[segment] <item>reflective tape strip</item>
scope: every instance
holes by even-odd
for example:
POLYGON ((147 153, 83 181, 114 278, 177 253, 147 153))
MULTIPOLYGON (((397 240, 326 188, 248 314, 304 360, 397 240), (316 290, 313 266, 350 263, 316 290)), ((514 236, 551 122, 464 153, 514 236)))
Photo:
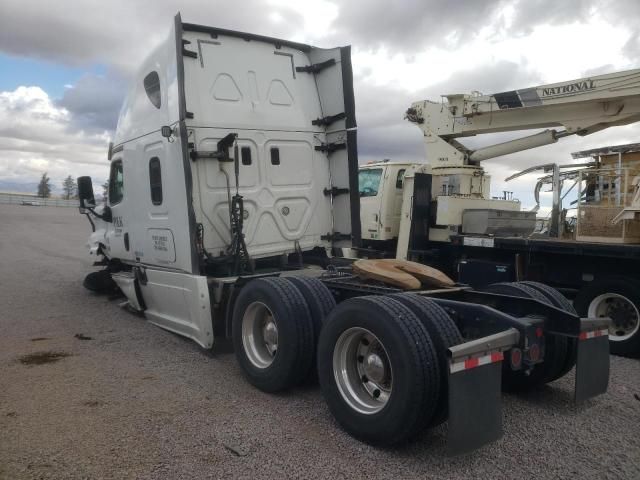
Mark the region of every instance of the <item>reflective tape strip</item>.
POLYGON ((579 337, 580 340, 583 340, 590 339, 602 336, 608 336, 608 331, 607 329, 603 329, 601 330, 597 330, 580 332, 579 337))
POLYGON ((484 356, 472 358, 462 361, 450 364, 450 372, 453 373, 474 368, 480 366, 498 362, 503 360, 504 356, 502 352, 493 352, 489 354, 484 356))

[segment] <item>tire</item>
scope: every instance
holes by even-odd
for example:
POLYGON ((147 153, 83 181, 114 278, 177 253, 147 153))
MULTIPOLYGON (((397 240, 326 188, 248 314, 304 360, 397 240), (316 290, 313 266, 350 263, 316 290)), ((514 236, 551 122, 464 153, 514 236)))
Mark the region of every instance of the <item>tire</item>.
POLYGON ((119 288, 111 276, 110 272, 107 270, 99 270, 101 271, 92 272, 86 275, 83 282, 83 286, 88 290, 102 294, 117 292, 119 288))
POLYGON ((310 372, 313 363, 315 342, 313 323, 309 309, 302 294, 293 284, 281 278, 263 278, 250 281, 240 292, 234 306, 232 322, 232 339, 237 360, 245 376, 252 385, 265 392, 275 392, 285 390, 302 382, 310 372))
MULTIPOLYGON (((521 285, 525 285, 535 289, 547 297, 551 304, 556 307, 566 311, 577 316, 578 314, 571 301, 560 292, 554 288, 540 282, 528 281, 516 282, 521 285)), ((577 353, 577 340, 574 338, 566 337, 568 353, 565 360, 564 366, 557 373, 555 377, 551 381, 561 378, 569 372, 575 365, 577 353)))
POLYGON ((335 307, 336 303, 334 298, 324 283, 317 278, 300 276, 287 276, 282 278, 293 284, 300 292, 303 296, 309 308, 311 316, 313 322, 315 338, 318 339, 326 317, 335 307))
POLYGON ((568 312, 577 315, 577 312, 572 303, 572 302, 556 289, 543 283, 532 281, 515 282, 520 285, 524 285, 535 289, 547 297, 551 304, 568 312))
POLYGON ((429 426, 436 426, 447 420, 448 416, 448 378, 449 362, 447 354, 447 348, 463 343, 463 339, 457 327, 446 311, 433 301, 420 295, 412 293, 403 293, 390 296, 406 306, 415 314, 427 330, 433 342, 440 368, 440 392, 435 411, 429 426))
POLYGON ((609 330, 609 338, 610 352, 615 355, 628 356, 640 356, 640 304, 640 282, 629 277, 619 276, 611 276, 595 280, 581 289, 575 300, 574 305, 581 316, 611 316, 613 323, 609 330))
MULTIPOLYGON (((508 391, 524 391, 532 389, 556 379, 565 367, 571 352, 568 347, 567 337, 551 335, 545 338, 545 354, 543 363, 535 365, 528 374, 521 370, 514 371, 510 367, 510 351, 506 352, 505 359, 503 363, 503 388, 508 391)), ((550 305, 554 305, 546 296, 536 289, 529 286, 515 282, 513 283, 499 283, 488 286, 484 291, 534 299, 550 305)))
POLYGON ((318 343, 318 374, 323 395, 331 412, 341 426, 354 437, 374 445, 389 446, 409 440, 424 430, 433 417, 438 402, 441 374, 434 345, 426 328, 411 310, 392 297, 367 296, 349 299, 338 305, 327 318, 318 343))
MULTIPOLYGON (((315 342, 319 339, 320 333, 323 325, 328 314, 335 308, 336 304, 334 297, 324 283, 317 278, 301 276, 286 276, 281 277, 293 284, 298 289, 305 299, 308 306, 313 324, 315 342)), ((314 343, 312 364, 308 378, 310 384, 317 384, 316 344, 314 343)))

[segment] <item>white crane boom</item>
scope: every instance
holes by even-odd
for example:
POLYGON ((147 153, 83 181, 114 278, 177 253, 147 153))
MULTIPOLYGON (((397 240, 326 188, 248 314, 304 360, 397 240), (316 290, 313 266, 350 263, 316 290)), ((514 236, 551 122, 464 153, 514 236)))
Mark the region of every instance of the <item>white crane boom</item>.
POLYGON ((482 160, 553 143, 560 137, 572 134, 585 135, 613 126, 629 124, 640 120, 640 69, 636 69, 535 87, 486 95, 455 94, 443 96, 443 102, 434 102, 427 100, 416 102, 407 110, 407 118, 418 126, 424 133, 427 152, 427 161, 433 168, 472 165, 482 160), (536 135, 492 146, 473 152, 456 142, 454 138, 487 133, 541 128, 564 127, 563 131, 550 130, 536 135))
POLYGON ((480 165, 481 161, 557 142, 559 138, 570 135, 587 135, 609 127, 629 124, 640 120, 640 69, 636 69, 489 95, 475 94, 458 94, 444 95, 441 102, 425 100, 413 103, 406 113, 406 118, 423 130, 427 163, 413 166, 405 172, 397 251, 397 258, 407 258, 412 219, 414 179, 416 174, 431 174, 431 202, 436 218, 428 228, 428 239, 434 241, 448 241, 452 232, 465 232, 462 217, 467 210, 486 209, 513 212, 520 212, 520 202, 508 195, 498 199, 491 196, 489 177, 480 165), (462 145, 457 138, 481 134, 543 128, 548 129, 529 136, 473 150, 462 145))

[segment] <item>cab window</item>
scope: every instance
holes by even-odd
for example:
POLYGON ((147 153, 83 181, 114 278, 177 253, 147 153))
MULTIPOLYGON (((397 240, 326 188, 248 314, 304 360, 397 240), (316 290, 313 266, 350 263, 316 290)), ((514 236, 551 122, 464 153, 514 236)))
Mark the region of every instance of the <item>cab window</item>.
POLYGON ((143 80, 144 88, 149 100, 156 108, 160 109, 161 105, 161 94, 160 81, 158 73, 152 70, 143 80))
POLYGON ((151 200, 154 205, 161 205, 163 200, 162 184, 161 171, 161 166, 160 161, 158 157, 154 157, 150 159, 149 166, 149 176, 150 184, 151 200))
POLYGON ((396 180, 396 189, 402 189, 403 185, 405 170, 406 169, 402 169, 398 171, 398 172, 396 180))
POLYGON ((359 193, 360 197, 371 197, 377 195, 382 175, 382 168, 376 168, 374 169, 364 169, 359 171, 359 193))
POLYGON ((109 202, 111 206, 121 202, 124 194, 123 171, 123 165, 122 160, 114 160, 111 165, 109 184, 109 202))

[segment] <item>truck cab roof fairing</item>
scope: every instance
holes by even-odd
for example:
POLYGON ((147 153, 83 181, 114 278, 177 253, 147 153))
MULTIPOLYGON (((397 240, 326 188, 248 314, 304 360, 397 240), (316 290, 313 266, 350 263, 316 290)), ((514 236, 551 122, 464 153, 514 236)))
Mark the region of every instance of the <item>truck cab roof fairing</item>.
POLYGON ((114 145, 118 145, 158 130, 163 125, 171 125, 179 121, 179 109, 177 67, 177 57, 175 49, 175 27, 172 27, 169 33, 164 39, 141 64, 140 68, 136 71, 132 84, 121 109, 114 138, 114 145), (153 72, 157 73, 159 81, 159 108, 154 104, 145 88, 145 81, 153 72))
MULTIPOLYGON (((120 112, 114 139, 114 145, 118 145, 147 134, 158 129, 162 125, 172 125, 181 119, 179 102, 180 90, 177 60, 178 56, 176 35, 177 35, 175 22, 169 33, 165 38, 142 63, 141 67, 137 70, 134 76, 135 80, 126 97, 120 112), (160 82, 161 104, 160 108, 156 108, 149 100, 144 88, 144 80, 151 72, 157 72, 160 82)), ((222 35, 273 44, 276 48, 287 47, 309 53, 312 47, 308 45, 260 35, 182 22, 178 13, 176 18, 183 32, 196 32, 207 33, 213 38, 222 35)))
POLYGON ((207 33, 213 38, 217 38, 218 35, 222 35, 241 38, 248 41, 254 40, 272 44, 277 48, 284 46, 305 52, 309 52, 312 48, 310 45, 289 41, 261 35, 219 28, 187 23, 182 23, 183 32, 196 32, 207 33))

